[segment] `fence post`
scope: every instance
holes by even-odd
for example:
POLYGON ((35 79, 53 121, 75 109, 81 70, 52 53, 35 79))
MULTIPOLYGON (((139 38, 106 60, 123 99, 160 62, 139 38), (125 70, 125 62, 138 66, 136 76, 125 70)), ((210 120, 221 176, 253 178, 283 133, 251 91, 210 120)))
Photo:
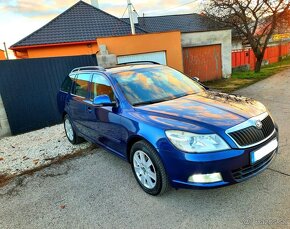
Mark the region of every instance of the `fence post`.
POLYGON ((11 134, 10 126, 8 120, 4 105, 2 100, 1 93, 0 96, 0 140, 3 137, 8 136, 12 135, 11 134))

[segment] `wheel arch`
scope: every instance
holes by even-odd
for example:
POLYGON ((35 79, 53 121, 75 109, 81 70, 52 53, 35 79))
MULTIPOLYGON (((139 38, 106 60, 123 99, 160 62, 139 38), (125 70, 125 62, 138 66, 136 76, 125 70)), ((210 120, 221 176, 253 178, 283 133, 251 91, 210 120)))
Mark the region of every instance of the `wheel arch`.
POLYGON ((129 163, 131 163, 130 156, 130 152, 132 147, 135 143, 140 141, 144 141, 151 145, 154 149, 155 148, 147 139, 142 136, 138 135, 134 135, 130 137, 127 142, 126 152, 126 156, 129 163))

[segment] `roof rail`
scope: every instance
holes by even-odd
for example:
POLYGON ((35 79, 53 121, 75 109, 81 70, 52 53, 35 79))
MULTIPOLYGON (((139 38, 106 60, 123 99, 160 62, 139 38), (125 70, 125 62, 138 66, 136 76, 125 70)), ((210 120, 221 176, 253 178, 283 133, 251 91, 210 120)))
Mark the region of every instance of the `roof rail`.
POLYGON ((119 66, 123 65, 138 64, 147 64, 145 63, 149 64, 153 64, 160 65, 160 63, 153 61, 134 61, 130 62, 126 62, 118 64, 116 65, 119 66))
POLYGON ((104 68, 100 66, 86 66, 84 67, 79 67, 72 70, 71 73, 74 72, 84 70, 98 70, 105 71, 105 68, 104 68))

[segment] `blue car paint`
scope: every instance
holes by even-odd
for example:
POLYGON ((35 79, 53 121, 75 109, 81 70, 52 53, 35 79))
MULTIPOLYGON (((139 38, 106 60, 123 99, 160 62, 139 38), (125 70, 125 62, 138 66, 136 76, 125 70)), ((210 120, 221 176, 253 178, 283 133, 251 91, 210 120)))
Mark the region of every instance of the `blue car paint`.
MULTIPOLYGON (((73 95, 60 91, 58 94, 58 102, 59 110, 62 114, 67 113, 71 119, 74 128, 78 135, 92 142, 100 145, 122 158, 129 161, 128 152, 129 151, 128 144, 132 139, 143 139, 150 143, 157 151, 166 171, 171 184, 174 188, 210 188, 223 186, 236 183, 238 182, 233 178, 231 171, 249 164, 250 159, 249 156, 252 151, 260 148, 276 137, 278 138, 277 133, 261 144, 251 148, 245 149, 239 149, 235 143, 224 131, 229 128, 243 122, 250 118, 266 112, 266 108, 259 102, 233 96, 225 99, 221 96, 206 90, 200 93, 173 100, 150 105, 134 107, 128 102, 112 73, 109 69, 108 71, 102 73, 110 82, 117 99, 118 107, 97 107, 89 100, 79 103, 73 95), (208 134, 217 133, 227 142, 231 149, 219 152, 216 152, 196 154, 186 153, 179 150, 169 141, 165 134, 165 130, 182 130, 200 134, 208 134), (205 184, 188 182, 188 177, 193 174, 213 173, 214 172, 221 172, 224 181, 205 184), (74 106, 76 118, 72 118, 72 111, 71 106, 74 106)), ((247 178, 249 178, 263 171, 264 168, 247 178)))

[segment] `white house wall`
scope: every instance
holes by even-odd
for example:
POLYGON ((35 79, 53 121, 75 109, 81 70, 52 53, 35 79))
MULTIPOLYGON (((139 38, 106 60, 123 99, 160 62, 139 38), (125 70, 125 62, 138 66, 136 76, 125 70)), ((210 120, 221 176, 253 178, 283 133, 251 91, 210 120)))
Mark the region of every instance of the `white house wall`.
POLYGON ((232 73, 232 61, 231 61, 232 43, 231 30, 221 30, 219 31, 200 32, 188 33, 182 33, 181 39, 182 41, 182 46, 183 48, 188 47, 195 47, 200 46, 215 45, 220 44, 221 46, 222 54, 221 52, 222 60, 222 69, 223 77, 226 78, 230 77, 232 73))

